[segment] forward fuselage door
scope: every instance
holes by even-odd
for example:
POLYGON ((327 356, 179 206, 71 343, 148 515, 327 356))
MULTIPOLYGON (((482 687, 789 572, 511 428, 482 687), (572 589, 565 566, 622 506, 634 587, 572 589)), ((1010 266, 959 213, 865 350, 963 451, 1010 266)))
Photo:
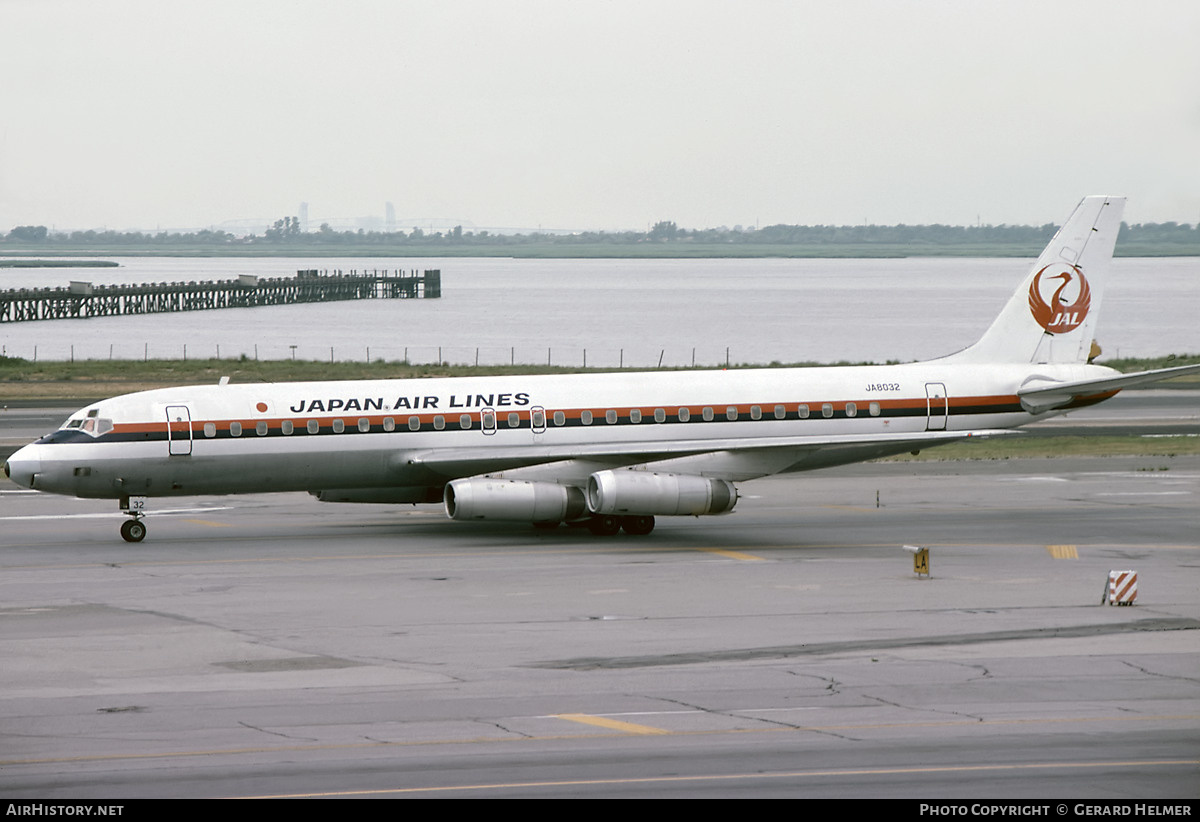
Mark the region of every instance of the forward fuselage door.
POLYGON ((946 430, 948 415, 948 395, 944 383, 926 383, 927 397, 927 431, 935 431, 946 430))
POLYGON ((179 456, 192 455, 192 428, 189 407, 182 405, 166 406, 168 447, 170 456, 179 456))

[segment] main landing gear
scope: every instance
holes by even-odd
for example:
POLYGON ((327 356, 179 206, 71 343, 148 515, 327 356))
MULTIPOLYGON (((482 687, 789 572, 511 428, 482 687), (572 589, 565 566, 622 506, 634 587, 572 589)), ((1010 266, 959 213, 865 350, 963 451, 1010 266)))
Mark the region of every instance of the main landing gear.
POLYGON ((585 522, 590 532, 599 536, 610 536, 615 535, 622 530, 627 534, 636 536, 647 535, 654 529, 655 521, 654 516, 631 516, 595 515, 585 522))
POLYGON ((120 497, 121 512, 132 518, 121 524, 120 533, 125 542, 139 543, 146 537, 147 529, 142 520, 145 515, 145 497, 120 497))

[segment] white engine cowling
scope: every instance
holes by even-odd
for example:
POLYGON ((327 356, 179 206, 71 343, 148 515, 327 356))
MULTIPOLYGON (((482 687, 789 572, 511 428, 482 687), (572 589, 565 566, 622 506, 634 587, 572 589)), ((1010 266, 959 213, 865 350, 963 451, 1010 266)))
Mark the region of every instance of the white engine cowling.
POLYGON ((446 485, 444 493, 445 510, 449 517, 456 520, 488 520, 530 522, 554 522, 578 520, 588 513, 582 489, 552 483, 482 478, 456 479, 446 485))
POLYGON ((698 515, 727 513, 733 509, 737 500, 737 492, 733 484, 727 481, 696 476, 626 470, 605 470, 590 475, 587 488, 587 506, 593 513, 608 515, 698 515))

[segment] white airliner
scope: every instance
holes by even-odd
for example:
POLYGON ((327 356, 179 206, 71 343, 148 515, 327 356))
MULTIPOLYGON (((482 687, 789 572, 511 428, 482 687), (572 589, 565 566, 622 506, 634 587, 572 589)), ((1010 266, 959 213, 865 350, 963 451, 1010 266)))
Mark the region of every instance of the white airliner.
POLYGON ((1103 401, 1126 387, 1200 370, 1196 365, 1126 375, 1088 362, 1106 274, 1121 220, 1123 197, 1086 197, 1063 225, 983 337, 971 347, 942 359, 901 365, 841 367, 190 386, 147 391, 104 400, 76 412, 60 429, 15 452, 3 466, 10 479, 27 488, 81 497, 117 499, 128 517, 120 531, 127 542, 143 540, 146 497, 306 490, 325 501, 414 503, 442 502, 451 519, 523 521, 542 526, 584 522, 595 534, 649 534, 657 516, 725 514, 736 506, 738 481, 871 459, 972 437, 1000 434, 1027 422, 1103 401))

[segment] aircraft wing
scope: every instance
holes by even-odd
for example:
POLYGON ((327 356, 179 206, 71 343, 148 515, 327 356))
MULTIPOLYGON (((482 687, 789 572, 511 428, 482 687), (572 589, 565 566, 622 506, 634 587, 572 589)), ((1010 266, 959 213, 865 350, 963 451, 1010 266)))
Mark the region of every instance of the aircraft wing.
MULTIPOLYGON (((772 437, 757 439, 707 439, 630 443, 581 443, 566 445, 540 445, 507 447, 453 448, 408 453, 404 456, 409 466, 424 468, 439 476, 457 478, 560 461, 583 460, 608 463, 614 466, 637 465, 661 460, 722 452, 762 457, 772 465, 781 464, 780 456, 791 456, 797 466, 793 469, 822 467, 895 454, 965 439, 1010 435, 1020 432, 1004 429, 981 429, 970 431, 942 431, 893 434, 869 434, 816 437, 808 436, 772 437)), ((758 476, 776 472, 764 469, 758 476)))
POLYGON ((1056 383, 1036 383, 1022 388, 1017 392, 1022 404, 1031 414, 1059 408, 1078 400, 1084 400, 1083 405, 1110 397, 1121 389, 1155 382, 1189 374, 1200 373, 1200 364, 1153 370, 1096 379, 1056 383))

